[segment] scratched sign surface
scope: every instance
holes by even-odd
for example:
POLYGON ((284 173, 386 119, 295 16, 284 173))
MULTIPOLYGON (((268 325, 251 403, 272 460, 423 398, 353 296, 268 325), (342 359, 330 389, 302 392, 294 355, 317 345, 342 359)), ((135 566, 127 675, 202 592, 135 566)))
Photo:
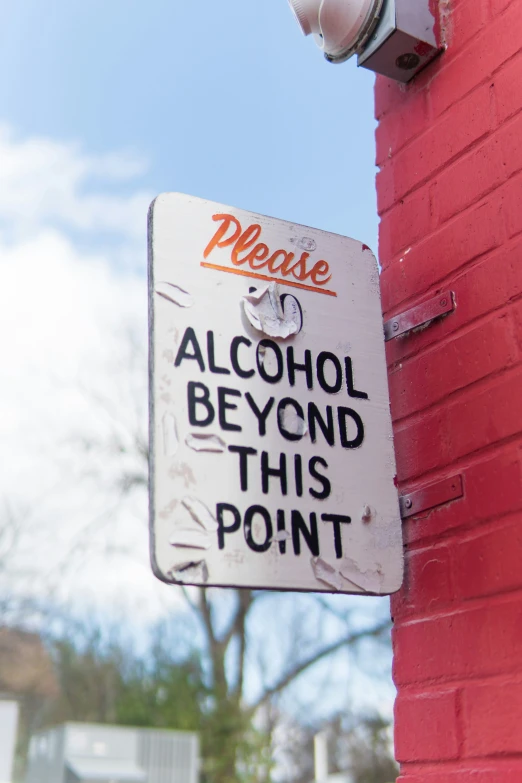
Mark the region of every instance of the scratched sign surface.
POLYGON ((149 244, 151 411, 151 541, 153 570, 160 579, 171 583, 353 593, 386 594, 399 589, 402 579, 402 544, 385 359, 377 264, 373 255, 362 242, 179 194, 160 195, 151 206, 149 244))

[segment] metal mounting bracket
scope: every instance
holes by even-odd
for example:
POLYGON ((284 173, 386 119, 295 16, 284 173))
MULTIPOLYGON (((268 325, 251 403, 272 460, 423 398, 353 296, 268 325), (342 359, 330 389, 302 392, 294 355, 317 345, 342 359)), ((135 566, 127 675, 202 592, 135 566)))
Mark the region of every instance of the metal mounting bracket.
POLYGON ((462 475, 459 474, 452 477, 426 486, 399 497, 400 512, 403 519, 416 515, 449 502, 463 497, 464 493, 462 475))
POLYGON ((385 341, 391 340, 415 329, 428 324, 435 319, 441 316, 449 313, 455 311, 455 297, 453 291, 446 291, 431 299, 411 309, 404 312, 385 322, 384 327, 385 341))

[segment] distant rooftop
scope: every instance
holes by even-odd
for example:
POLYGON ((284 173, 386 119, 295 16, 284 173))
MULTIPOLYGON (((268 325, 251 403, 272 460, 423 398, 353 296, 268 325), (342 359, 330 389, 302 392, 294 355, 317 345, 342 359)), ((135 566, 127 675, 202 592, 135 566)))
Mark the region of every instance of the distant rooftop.
POLYGON ((29 693, 43 697, 50 697, 55 696, 58 688, 51 659, 39 635, 7 627, 0 627, 0 692, 15 697, 29 693))

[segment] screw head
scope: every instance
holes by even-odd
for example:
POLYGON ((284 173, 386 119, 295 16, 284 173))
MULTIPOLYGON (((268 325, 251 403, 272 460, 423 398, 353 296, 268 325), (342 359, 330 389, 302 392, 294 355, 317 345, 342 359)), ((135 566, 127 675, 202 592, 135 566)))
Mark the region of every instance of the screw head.
POLYGON ((440 300, 440 303, 441 307, 446 307, 448 302, 446 298, 444 298, 440 300))
POLYGON ((399 56, 396 60, 396 65, 399 69, 404 70, 411 70, 417 67, 420 63, 420 58, 417 54, 411 53, 406 53, 399 56))
POLYGON ((409 498, 405 500, 405 505, 407 509, 411 509, 413 504, 411 499, 409 498))
POLYGON ((398 331, 399 329, 399 324, 396 320, 394 323, 393 321, 393 331, 398 331))

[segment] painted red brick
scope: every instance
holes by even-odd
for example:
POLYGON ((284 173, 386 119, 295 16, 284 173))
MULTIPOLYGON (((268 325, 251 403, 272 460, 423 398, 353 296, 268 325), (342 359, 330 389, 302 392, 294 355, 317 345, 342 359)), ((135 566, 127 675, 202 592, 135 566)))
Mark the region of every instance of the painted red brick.
POLYGON ((499 134, 499 139, 502 150, 502 166, 507 179, 522 170, 522 146, 520 142, 522 135, 522 112, 514 117, 512 121, 506 123, 499 134))
MULTIPOLYGON (((487 137, 483 143, 473 148, 468 154, 461 157, 451 166, 445 169, 438 175, 436 185, 437 209, 440 222, 444 222, 456 214, 462 211, 501 184, 506 179, 506 166, 504 160, 505 153, 501 138, 497 136, 487 137)), ((506 140, 506 147, 510 141, 506 140)))
MULTIPOLYGON (((463 98, 478 85, 487 80, 494 86, 496 71, 507 61, 518 53, 520 49, 519 31, 522 27, 522 5, 517 2, 511 5, 506 15, 501 18, 494 19, 492 23, 484 24, 480 3, 471 1, 468 7, 460 0, 456 5, 468 18, 473 16, 473 7, 476 7, 480 18, 478 27, 483 29, 481 34, 475 36, 473 43, 464 50, 454 59, 448 61, 446 67, 440 69, 430 85, 429 98, 434 116, 438 116, 451 106, 455 108, 461 104, 463 98)), ((458 19, 452 17, 453 24, 458 24, 458 19)))
POLYGON ((401 111, 406 105, 411 105, 414 111, 420 93, 422 100, 422 92, 414 82, 407 85, 399 83, 385 77, 381 77, 376 80, 375 87, 375 118, 379 119, 389 112, 394 111, 401 111))
POLYGON ((387 118, 386 126, 381 125, 376 128, 376 164, 380 165, 388 161, 391 155, 395 155, 409 141, 429 128, 430 122, 428 115, 427 97, 425 93, 420 93, 417 102, 426 102, 420 112, 418 106, 413 113, 410 120, 405 123, 402 108, 402 101, 400 110, 390 112, 387 118))
POLYGON ((453 280, 448 283, 448 287, 456 293, 457 308, 450 316, 440 319, 425 330, 405 335, 386 344, 387 356, 389 366, 439 343, 473 321, 495 310, 505 311, 510 305, 510 300, 522 294, 522 266, 519 261, 522 256, 522 237, 507 243, 472 266, 456 274, 453 280))
POLYGON ((397 622, 414 613, 423 613, 435 611, 449 605, 453 598, 454 592, 451 573, 451 556, 449 546, 431 546, 427 549, 410 551, 406 551, 406 575, 403 588, 397 595, 392 597, 391 609, 393 618, 397 622))
POLYGON ((429 188, 425 187, 400 202, 382 218, 379 228, 379 241, 381 265, 384 267, 388 265, 393 257, 398 255, 402 251, 406 250, 431 232, 432 217, 431 202, 429 188))
POLYGON ((396 427, 395 436, 398 476, 401 483, 428 472, 442 468, 453 461, 518 434, 522 431, 522 406, 521 402, 522 372, 516 372, 495 380, 476 392, 472 390, 445 406, 428 413, 411 423, 396 427))
POLYGON ((454 566, 453 575, 456 599, 468 599, 491 595, 522 588, 522 571, 521 564, 522 542, 522 515, 519 514, 503 525, 496 525, 483 534, 459 541, 455 545, 452 550, 454 566))
POLYGON ((459 747, 457 721, 457 690, 450 690, 423 694, 398 696, 395 707, 395 718, 399 727, 395 739, 395 752, 398 761, 434 761, 455 759, 459 757, 459 747))
POLYGON ((491 9, 494 14, 499 14, 505 11, 508 6, 519 1, 517 0, 490 0, 491 9))
POLYGON ((495 91, 497 115, 499 123, 503 123, 508 118, 521 110, 520 99, 520 85, 522 82, 522 54, 519 53, 511 62, 507 63, 495 77, 495 91))
POLYGON ((445 115, 424 134, 415 138, 411 143, 397 154, 392 165, 388 167, 392 172, 391 190, 394 200, 399 200, 438 170, 468 149, 492 129, 492 89, 488 83, 476 90, 464 100, 455 106, 452 112, 445 115))
POLYGON ((422 620, 417 619, 396 625, 394 632, 394 680, 398 687, 411 684, 445 682, 449 683, 470 678, 479 678, 519 671, 522 657, 522 601, 517 597, 507 602, 491 602, 486 606, 477 608, 465 603, 465 609, 451 614, 428 615, 422 620))
POLYGON ((463 477, 464 497, 404 521, 407 572, 402 590, 392 598, 394 675, 398 690, 395 731, 402 783, 522 783, 522 418, 522 2, 518 0, 440 0, 446 52, 406 88, 378 77, 376 85, 377 146, 383 307, 387 318, 451 288, 456 293, 457 311, 424 330, 401 337, 387 345, 400 491, 458 474, 463 477))
POLYGON ((522 348, 522 300, 520 300, 514 304, 509 308, 512 314, 515 326, 515 332, 516 338, 520 347, 522 348))
POLYGON ((478 326, 461 334, 449 343, 443 343, 432 350, 410 360, 398 364, 389 374, 390 394, 393 418, 397 420, 440 402, 446 402, 448 395, 475 383, 491 374, 501 371, 515 363, 520 357, 520 351, 515 334, 514 326, 508 314, 505 313, 483 322, 478 326))
POLYGON ((503 760, 499 760, 496 767, 479 768, 475 763, 471 769, 467 768, 439 771, 431 769, 426 772, 407 774, 398 778, 396 783, 520 783, 522 779, 522 764, 517 761, 510 761, 508 767, 503 760))
MULTIPOLYGON (((463 467, 453 468, 453 473, 460 473, 463 477, 464 495, 462 499, 446 504, 405 521, 403 525, 405 543, 409 546, 419 545, 426 546, 428 542, 439 542, 449 536, 464 536, 470 528, 478 531, 483 524, 500 519, 511 513, 522 510, 522 493, 521 438, 519 442, 500 449, 495 453, 463 467)), ((405 581, 405 589, 409 603, 415 603, 418 612, 422 612, 423 599, 421 594, 415 602, 415 593, 410 590, 411 577, 409 569, 405 581)), ((432 586, 433 590, 439 589, 437 584, 442 582, 441 595, 446 595, 448 580, 439 573, 436 584, 432 586)), ((392 614, 395 602, 401 600, 402 592, 392 598, 392 614)), ((457 542, 453 541, 453 546, 457 547, 457 542)))
POLYGON ((464 745, 465 755, 469 757, 496 754, 522 754, 522 683, 510 681, 501 683, 496 682, 465 687, 463 698, 463 716, 467 728, 464 745))
POLYGON ((504 197, 507 233, 510 238, 522 232, 522 175, 518 175, 510 180, 506 186, 504 193, 504 197))
POLYGON ((452 60, 460 51, 463 47, 468 45, 469 41, 474 40, 487 23, 489 12, 489 0, 460 0, 453 4, 451 19, 449 27, 449 46, 441 63, 444 67, 448 60, 452 60), (456 29, 459 31, 458 37, 454 36, 451 32, 456 29))
POLYGON ((390 311, 406 300, 415 295, 419 296, 446 279, 460 267, 498 247, 504 238, 504 233, 502 205, 497 199, 489 199, 481 203, 449 222, 423 241, 414 246, 409 253, 384 269, 381 276, 381 287, 384 313, 390 311))

